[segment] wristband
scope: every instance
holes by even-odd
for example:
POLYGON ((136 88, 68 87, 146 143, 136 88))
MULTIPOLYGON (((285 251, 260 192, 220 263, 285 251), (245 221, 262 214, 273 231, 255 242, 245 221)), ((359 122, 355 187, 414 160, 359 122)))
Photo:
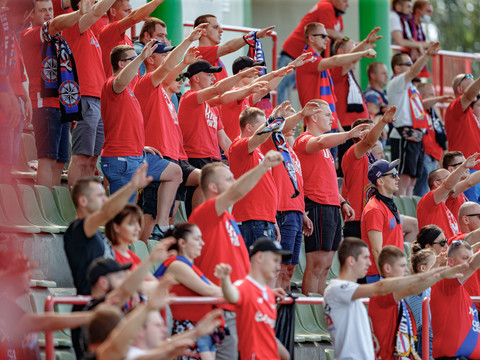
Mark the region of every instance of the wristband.
POLYGON ((345 204, 351 205, 349 201, 345 200, 340 203, 340 207, 343 207, 344 203, 345 204))

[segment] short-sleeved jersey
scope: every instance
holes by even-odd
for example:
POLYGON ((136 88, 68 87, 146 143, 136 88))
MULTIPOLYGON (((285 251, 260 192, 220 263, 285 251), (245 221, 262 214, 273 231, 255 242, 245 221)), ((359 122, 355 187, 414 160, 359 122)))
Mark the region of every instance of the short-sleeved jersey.
POLYGON ((220 106, 221 110, 221 114, 223 126, 226 133, 230 140, 235 140, 240 134, 240 130, 239 117, 242 111, 247 108, 253 106, 252 101, 252 96, 250 96, 241 100, 231 102, 220 106))
POLYGON ((444 279, 440 281, 432 287, 430 308, 432 320, 431 325, 433 332, 433 357, 457 357, 464 356, 470 359, 480 359, 480 344, 479 340, 480 324, 478 318, 478 313, 468 293, 458 279, 453 279, 444 279), (446 309, 448 309, 448 316, 445 316, 446 309))
POLYGON ((105 139, 101 155, 107 157, 130 156, 141 156, 145 145, 144 127, 142 114, 140 104, 129 86, 119 94, 116 94, 113 89, 114 76, 111 76, 105 83, 102 89, 101 100, 101 112, 104 125, 104 129, 105 139))
POLYGON ((323 60, 322 56, 316 53, 310 48, 306 46, 304 52, 313 52, 309 59, 311 60, 300 67, 296 68, 296 80, 299 99, 303 108, 307 102, 313 99, 322 99, 328 103, 334 117, 334 120, 332 124, 332 129, 338 128, 338 116, 336 110, 336 105, 337 99, 335 96, 334 84, 331 78, 329 70, 318 71, 318 64, 323 60))
MULTIPOLYGON (((274 223, 277 210, 277 189, 272 174, 272 170, 268 170, 261 178, 252 190, 245 195, 244 197, 234 204, 232 213, 237 221, 258 220, 264 220, 274 223)), ((258 147, 251 153, 248 152, 248 142, 249 138, 236 138, 229 148, 229 165, 234 177, 238 179, 243 174, 257 166, 263 161, 264 155, 258 147)))
POLYGON ((334 7, 331 1, 321 0, 309 10, 309 11, 302 19, 298 25, 285 41, 282 46, 283 50, 289 55, 295 58, 299 56, 305 46, 304 27, 308 24, 314 22, 319 22, 323 24, 326 29, 330 29, 338 31, 343 31, 343 22, 341 14, 334 7))
POLYGON ((127 250, 128 256, 126 256, 119 252, 118 250, 114 249, 115 261, 116 261, 120 264, 127 264, 131 262, 132 266, 129 270, 134 270, 142 261, 137 255, 130 250, 129 249, 127 250))
POLYGON ((153 147, 158 150, 162 155, 178 161, 180 157, 180 147, 182 146, 181 131, 179 127, 177 114, 174 106, 161 84, 155 88, 151 79, 153 73, 147 73, 139 79, 133 90, 140 104, 144 120, 145 136, 145 145, 153 147))
POLYGON ((460 221, 459 220, 458 216, 460 207, 466 202, 468 202, 468 198, 463 194, 465 193, 461 193, 461 194, 454 198, 451 196, 449 196, 445 203, 447 207, 451 212, 457 221, 458 222, 460 221))
POLYGON ((324 299, 324 310, 328 329, 332 337, 333 341, 336 359, 358 359, 373 360, 375 357, 367 310, 360 299, 351 300, 359 284, 350 281, 337 279, 331 279, 325 290, 324 299))
POLYGON ((420 230, 424 225, 434 224, 440 227, 444 232, 447 239, 451 237, 459 232, 459 226, 456 218, 443 201, 437 205, 434 199, 434 191, 433 189, 421 198, 417 206, 417 214, 418 226, 420 230))
POLYGON ((366 242, 370 250, 370 257, 371 265, 367 272, 367 276, 377 275, 378 271, 374 260, 368 236, 368 231, 375 230, 382 233, 383 240, 382 247, 388 245, 392 245, 404 251, 404 241, 402 224, 397 223, 394 215, 382 201, 373 196, 367 203, 363 211, 361 221, 361 230, 362 240, 366 242))
POLYGON ((133 43, 129 37, 127 36, 125 32, 120 32, 119 24, 118 20, 114 22, 109 24, 102 28, 98 37, 98 40, 101 47, 102 53, 102 59, 104 71, 107 78, 112 76, 113 72, 110 57, 111 50, 116 46, 121 45, 128 45, 133 47, 133 43))
POLYGON ((338 187, 335 166, 335 161, 329 149, 323 149, 315 153, 309 154, 306 150, 307 143, 314 135, 304 131, 295 141, 293 148, 300 161, 303 175, 305 196, 316 203, 327 205, 339 206, 340 204, 338 187))
POLYGON ((59 97, 52 97, 42 98, 40 94, 41 90, 41 77, 43 73, 43 69, 42 64, 43 60, 42 55, 42 46, 44 41, 41 32, 41 27, 39 26, 26 28, 20 35, 20 44, 24 60, 26 70, 29 81, 29 94, 32 104, 33 109, 45 107, 50 107, 59 108, 59 97))
POLYGON ((218 73, 214 73, 217 82, 218 81, 228 77, 228 74, 225 66, 221 60, 217 57, 218 51, 218 47, 220 46, 216 45, 218 46, 207 46, 203 47, 201 46, 197 47, 197 49, 202 57, 202 60, 206 60, 207 61, 213 66, 220 66, 222 67, 222 71, 218 73))
POLYGON ((371 320, 374 340, 377 345, 375 350, 376 352, 377 359, 388 360, 394 360, 394 350, 395 338, 398 322, 399 311, 397 302, 391 292, 390 294, 381 296, 375 296, 371 298, 368 309, 368 313, 371 320))
POLYGON ((267 286, 263 286, 249 276, 244 279, 236 282, 235 285, 239 292, 239 298, 235 306, 238 337, 238 348, 241 359, 269 360, 280 359, 278 353, 278 349, 275 337, 276 307, 275 295, 271 289, 267 286))
MULTIPOLYGON (((284 165, 275 166, 272 170, 273 178, 277 189, 278 199, 277 211, 299 211, 303 213, 305 209, 305 205, 303 185, 303 177, 300 162, 296 154, 286 141, 286 146, 291 157, 292 161, 292 165, 295 171, 297 182, 297 186, 300 193, 296 198, 291 198, 294 193, 294 187, 285 167, 284 165)), ((261 146, 261 150, 265 154, 270 150, 277 150, 271 138, 261 146)))
POLYGON ((182 131, 183 137, 184 148, 189 158, 202 158, 211 157, 217 159, 221 159, 218 140, 218 131, 223 129, 223 124, 216 108, 211 107, 205 102, 201 104, 197 104, 197 95, 198 91, 189 90, 181 97, 179 107, 178 114, 179 124, 182 131))
POLYGON ((334 84, 334 88, 335 96, 337 100, 335 104, 339 121, 343 127, 352 125, 355 120, 360 119, 369 119, 370 115, 365 101, 362 92, 352 73, 352 80, 355 81, 358 93, 362 98, 362 104, 363 111, 360 112, 348 111, 348 103, 347 101, 350 88, 349 74, 342 75, 343 70, 341 66, 330 69, 331 78, 334 84))
MULTIPOLYGON (((229 277, 234 281, 244 278, 248 273, 250 266, 249 258, 247 249, 239 228, 233 216, 227 211, 218 216, 216 211, 215 204, 216 197, 206 201, 194 209, 189 219, 189 222, 195 223, 202 232, 202 238, 205 244, 203 248, 200 256, 195 259, 195 263, 202 271, 206 277, 216 284, 220 285, 219 279, 214 276, 214 272, 215 266, 219 263, 226 263, 232 265, 232 272, 229 277)), ((223 307, 234 312, 234 306, 226 305, 223 307)))
POLYGON ((102 87, 106 80, 105 73, 102 64, 102 53, 97 39, 90 28, 80 35, 78 21, 75 25, 62 31, 62 35, 67 41, 75 57, 75 62, 82 96, 90 96, 100 98, 102 87))
POLYGON ((363 210, 367 202, 366 196, 370 188, 373 186, 367 177, 369 164, 368 156, 366 155, 359 159, 357 158, 354 151, 356 144, 355 144, 349 148, 342 158, 342 169, 344 176, 342 187, 342 196, 345 200, 349 201, 351 206, 355 212, 355 217, 353 221, 359 221, 361 218, 363 210))
MULTIPOLYGON (((475 116, 471 107, 469 105, 465 111, 463 111, 461 103, 461 97, 459 97, 449 105, 445 113, 445 129, 447 137, 449 151, 461 151, 466 158, 467 158, 479 150, 478 145, 480 142, 480 120, 475 116)), ((480 170, 480 164, 476 164, 475 170, 480 170)))

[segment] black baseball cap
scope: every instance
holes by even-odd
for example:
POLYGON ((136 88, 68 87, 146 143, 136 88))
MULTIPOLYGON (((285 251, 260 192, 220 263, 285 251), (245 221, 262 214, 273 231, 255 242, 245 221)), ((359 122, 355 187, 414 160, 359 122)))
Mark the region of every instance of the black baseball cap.
POLYGON ((186 74, 187 77, 190 78, 195 75, 201 72, 212 73, 217 73, 222 71, 222 67, 220 66, 212 66, 208 61, 204 60, 199 60, 194 63, 188 66, 186 74))
POLYGON ((292 256, 292 252, 287 250, 283 250, 279 242, 271 239, 265 238, 259 238, 254 244, 249 247, 249 253, 251 258, 254 255, 258 252, 265 252, 269 251, 277 254, 282 255, 282 261, 288 261, 292 256))
POLYGON ((379 179, 383 174, 387 173, 393 169, 398 165, 399 161, 399 159, 394 160, 393 162, 389 162, 385 160, 381 159, 383 160, 378 160, 369 166, 368 174, 368 178, 369 180, 372 184, 376 184, 377 179, 379 179))
POLYGON ((113 259, 105 258, 96 258, 89 266, 87 272, 87 278, 91 286, 95 285, 99 278, 99 277, 108 275, 108 274, 126 270, 130 269, 133 263, 129 263, 121 265, 113 259))
POLYGON ((157 47, 154 51, 154 53, 159 53, 161 54, 166 53, 171 51, 176 47, 172 46, 171 46, 163 42, 158 41, 154 44, 158 46, 157 47))
POLYGON ((247 56, 241 56, 234 60, 234 61, 232 65, 232 70, 233 74, 237 74, 240 71, 245 68, 257 66, 264 66, 266 62, 255 62, 251 57, 247 56))

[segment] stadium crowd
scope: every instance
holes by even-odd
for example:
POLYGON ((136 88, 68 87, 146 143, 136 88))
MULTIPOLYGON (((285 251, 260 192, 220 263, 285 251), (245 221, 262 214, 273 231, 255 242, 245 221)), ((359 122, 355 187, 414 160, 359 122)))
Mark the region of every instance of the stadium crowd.
POLYGON ((68 185, 77 215, 64 234, 64 249, 78 295, 91 295, 90 302, 68 314, 31 314, 20 309, 14 300, 27 292, 32 263, 14 247, 0 253, 0 359, 39 359, 34 332, 70 328, 77 359, 236 359, 290 359, 289 350, 275 337, 276 299, 286 296, 304 244, 306 262, 301 289, 304 295, 324 295, 324 311, 337 359, 420 359, 422 351, 422 298, 431 297, 429 338, 431 359, 480 359, 480 324, 477 310, 470 297, 480 295, 480 154, 480 80, 469 74, 454 74, 453 96, 436 96, 426 62, 438 53, 440 43, 427 41, 422 25, 433 17, 432 5, 427 0, 393 0, 390 15, 390 39, 406 50, 392 55, 390 64, 372 61, 367 68, 369 83, 363 92, 356 79, 355 67, 362 58, 374 59, 381 29, 374 27, 365 39, 355 40, 345 35, 342 17, 349 5, 349 0, 319 0, 284 41, 276 70, 267 71, 260 41, 276 27, 272 25, 222 43, 223 28, 213 14, 198 14, 192 31, 175 47, 169 42, 166 22, 149 16, 164 0, 153 0, 134 10, 128 0, 0 0, 0 183, 16 184, 10 173, 18 161, 21 133, 32 124, 38 158, 36 185, 59 186, 67 162, 68 185), (227 305, 168 305, 172 296, 224 296, 227 305), (400 215, 394 196, 418 196, 417 217, 400 215), (159 242, 142 262, 129 246, 140 239, 147 244, 150 238, 159 242), (220 57, 247 48, 248 56, 239 56, 228 70, 220 57), (326 280, 336 253, 341 266, 337 279, 326 280), (188 223, 173 223, 182 201, 188 216, 188 223), (288 100, 295 86, 302 107, 296 111, 288 100), (129 38, 128 29, 143 22, 138 39, 129 38), (277 91, 279 106, 271 106, 270 92, 277 91), (436 103, 449 103, 443 117, 436 103), (367 311, 361 299, 371 298, 367 311))

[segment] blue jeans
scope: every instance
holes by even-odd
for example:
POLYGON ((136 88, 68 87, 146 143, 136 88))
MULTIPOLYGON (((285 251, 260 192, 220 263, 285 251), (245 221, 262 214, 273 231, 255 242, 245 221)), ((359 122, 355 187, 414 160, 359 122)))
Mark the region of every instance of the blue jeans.
MULTIPOLYGON (((480 184, 478 184, 474 186, 465 191, 464 194, 469 200, 475 202, 480 203, 480 184)), ((470 169, 470 172, 471 174, 477 171, 478 170, 470 169)))
MULTIPOLYGON (((134 173, 144 162, 148 163, 147 176, 152 176, 154 180, 160 180, 161 175, 170 162, 161 158, 157 155, 143 152, 142 156, 107 157, 101 157, 101 164, 102 170, 110 185, 110 194, 113 194, 130 181, 134 173)), ((135 200, 135 194, 133 194, 129 201, 132 202, 135 200)))
POLYGON ((213 340, 211 335, 205 335, 207 336, 200 337, 197 339, 197 343, 198 351, 201 352, 216 352, 216 346, 213 340))
MULTIPOLYGON (((277 87, 277 103, 279 104, 284 101, 289 100, 290 93, 296 84, 295 73, 295 69, 291 73, 287 74, 281 81, 277 87)), ((283 67, 289 65, 287 64, 294 60, 294 59, 284 53, 279 55, 277 65, 279 69, 283 67)))
POLYGON ((437 168, 437 161, 429 155, 424 154, 424 166, 422 174, 416 181, 414 189, 413 194, 421 197, 430 191, 428 184, 428 177, 429 173, 437 168))
POLYGON ((259 238, 267 238, 275 240, 276 239, 275 232, 275 224, 267 221, 259 220, 249 220, 242 222, 239 226, 240 230, 247 248, 247 249, 256 242, 259 238))
POLYGON ((281 263, 288 264, 298 264, 299 257, 301 244, 302 240, 303 222, 303 214, 299 211, 284 211, 278 212, 276 218, 279 228, 281 236, 281 245, 284 250, 291 251, 293 255, 291 259, 287 261, 281 263))

